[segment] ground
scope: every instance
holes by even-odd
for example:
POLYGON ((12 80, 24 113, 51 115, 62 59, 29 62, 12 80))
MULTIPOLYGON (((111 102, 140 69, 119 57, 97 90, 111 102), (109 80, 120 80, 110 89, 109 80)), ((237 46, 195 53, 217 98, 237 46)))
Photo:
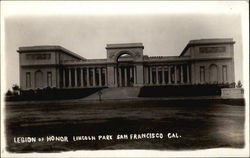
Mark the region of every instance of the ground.
POLYGON ((114 101, 93 101, 70 100, 66 101, 50 101, 6 102, 6 118, 7 150, 11 152, 54 152, 74 150, 84 150, 89 149, 94 150, 105 149, 146 149, 169 150, 188 150, 227 147, 240 148, 244 147, 244 112, 245 106, 240 103, 228 102, 230 103, 207 100, 190 100, 174 101, 160 100, 114 101), (26 136, 40 138, 50 136, 68 136, 69 142, 60 142, 56 141, 50 142, 44 141, 32 143, 14 143, 14 139, 20 137, 28 137, 26 136), (119 134, 140 134, 143 133, 163 133, 164 139, 131 139, 120 140, 114 139, 119 134), (98 137, 98 135, 114 135, 112 140, 97 140, 73 141, 73 136, 94 136, 98 137), (169 138, 168 135, 176 135, 176 132, 180 138, 169 138))

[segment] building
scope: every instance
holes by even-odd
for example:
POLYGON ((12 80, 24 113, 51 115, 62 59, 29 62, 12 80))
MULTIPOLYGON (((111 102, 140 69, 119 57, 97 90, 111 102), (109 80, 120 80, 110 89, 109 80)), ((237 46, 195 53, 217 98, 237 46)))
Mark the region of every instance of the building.
POLYGON ((234 74, 234 43, 233 39, 203 39, 199 40, 191 40, 186 46, 179 56, 148 56, 143 54, 144 47, 142 43, 107 44, 106 48, 107 52, 107 59, 87 59, 76 54, 60 46, 42 46, 20 47, 18 51, 20 60, 20 86, 22 90, 41 89, 48 87, 53 87, 62 89, 67 88, 115 87, 147 86, 168 85, 203 84, 221 84, 232 83, 235 81, 234 74))

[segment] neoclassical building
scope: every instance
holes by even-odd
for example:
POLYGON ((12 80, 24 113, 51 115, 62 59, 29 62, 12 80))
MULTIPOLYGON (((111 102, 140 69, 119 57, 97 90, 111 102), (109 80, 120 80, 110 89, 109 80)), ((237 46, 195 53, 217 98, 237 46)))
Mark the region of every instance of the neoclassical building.
POLYGON ((233 39, 203 39, 199 40, 191 40, 186 46, 179 56, 148 56, 143 54, 144 47, 142 43, 108 44, 106 47, 107 59, 87 59, 60 46, 41 46, 21 47, 17 50, 20 60, 20 86, 22 90, 41 89, 48 87, 54 87, 62 89, 69 88, 123 87, 140 86, 181 85, 192 84, 220 84, 231 83, 235 81, 234 70, 234 43, 233 39))

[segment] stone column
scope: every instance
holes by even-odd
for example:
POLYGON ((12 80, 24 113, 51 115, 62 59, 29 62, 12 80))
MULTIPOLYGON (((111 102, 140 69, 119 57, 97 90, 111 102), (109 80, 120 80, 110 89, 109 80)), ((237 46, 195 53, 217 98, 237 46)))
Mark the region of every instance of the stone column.
POLYGON ((190 83, 190 76, 189 71, 190 73, 189 69, 189 65, 187 65, 187 83, 190 83))
POLYGON ((65 87, 66 83, 65 85, 66 81, 65 83, 66 77, 66 71, 65 73, 66 69, 62 69, 63 75, 63 87, 65 87))
POLYGON ((104 85, 107 86, 107 72, 105 67, 104 70, 104 85))
POLYGON ((191 83, 193 84, 198 83, 198 78, 199 80, 198 76, 199 78, 199 74, 196 79, 195 68, 195 63, 192 63, 191 66, 191 83))
POLYGON ((181 64, 181 82, 183 85, 183 66, 181 64))
POLYGON ((125 88, 127 85, 127 68, 124 68, 124 71, 125 75, 124 73, 125 83, 125 88))
POLYGON ((119 85, 121 88, 122 84, 122 77, 121 72, 122 74, 121 67, 119 67, 119 85))
POLYGON ((162 67, 162 84, 165 84, 165 72, 164 74, 165 70, 164 66, 162 66, 162 67))
POLYGON ((158 67, 156 65, 156 84, 159 84, 159 80, 158 71, 158 67))
POLYGON ((131 80, 130 79, 134 77, 133 76, 132 67, 129 68, 130 72, 130 73, 129 81, 131 85, 131 80))
POLYGON ((114 71, 113 76, 114 74, 113 78, 114 80, 114 84, 117 88, 118 84, 118 70, 116 66, 114 66, 114 71))
POLYGON ((69 87, 71 87, 72 86, 71 81, 71 68, 69 68, 69 87))
POLYGON ((117 80, 113 80, 116 78, 116 75, 115 75, 117 71, 115 71, 115 64, 113 63, 114 64, 109 64, 107 65, 106 74, 106 82, 107 80, 106 85, 109 87, 117 87, 117 82, 116 84, 117 80))
POLYGON ((102 86, 101 81, 101 70, 102 68, 97 69, 99 70, 99 74, 98 72, 99 76, 99 86, 102 86))
MULTIPOLYGON (((207 66, 205 66, 205 70, 204 74, 205 72, 205 77, 204 82, 207 83, 205 82, 210 82, 209 73, 209 67, 207 66)), ((222 74, 222 73, 221 72, 221 74, 222 74)))
POLYGON ((145 73, 144 71, 145 75, 145 80, 144 80, 146 85, 147 83, 148 85, 148 67, 145 67, 145 73))
POLYGON ((177 84, 177 66, 175 64, 174 69, 174 83, 177 84))
POLYGON ((84 69, 80 68, 80 74, 81 78, 80 76, 81 80, 81 87, 83 87, 83 70, 84 69))
POLYGON ((143 70, 144 72, 143 68, 143 64, 139 63, 137 63, 136 68, 136 85, 139 86, 143 86, 144 82, 143 79, 143 75, 144 74, 143 70))
POLYGON ((77 80, 77 68, 73 69, 75 70, 75 87, 77 87, 77 83, 78 85, 77 80))
POLYGON ((133 68, 131 66, 129 69, 130 76, 128 77, 133 78, 133 68))
MULTIPOLYGON (((219 64, 217 67, 217 71, 218 74, 217 78, 218 76, 217 80, 218 78, 218 83, 223 83, 223 78, 222 74, 223 76, 222 71, 222 65, 220 66, 219 64), (218 72, 220 72, 222 73, 218 73, 218 72)), ((205 83, 206 77, 205 79, 206 75, 205 74, 204 81, 205 83)), ((207 71, 203 70, 206 71, 204 73, 207 71)))
POLYGON ((89 68, 87 66, 86 71, 87 78, 86 79, 87 83, 87 87, 91 86, 90 85, 89 78, 89 68))
POLYGON ((95 68, 93 68, 93 84, 94 88, 96 85, 96 81, 95 76, 96 78, 95 73, 95 68))
POLYGON ((150 76, 150 84, 153 84, 152 80, 153 76, 152 78, 153 72, 152 71, 152 67, 150 65, 150 74, 149 72, 150 76))
POLYGON ((168 66, 168 84, 171 84, 171 66, 168 66))
POLYGON ((136 66, 134 66, 134 84, 137 84, 137 77, 136 70, 136 66))

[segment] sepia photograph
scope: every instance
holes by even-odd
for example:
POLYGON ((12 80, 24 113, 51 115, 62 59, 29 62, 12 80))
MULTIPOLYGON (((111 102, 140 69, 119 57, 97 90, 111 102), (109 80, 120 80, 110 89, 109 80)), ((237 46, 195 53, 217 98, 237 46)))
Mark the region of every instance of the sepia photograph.
POLYGON ((203 1, 183 1, 173 2, 169 1, 157 2, 148 1, 142 2, 98 2, 76 1, 72 2, 64 1, 48 2, 36 1, 6 1, 1 3, 1 76, 1 157, 35 157, 48 156, 65 157, 92 156, 98 157, 145 156, 183 157, 188 156, 249 156, 249 29, 248 3, 244 1, 203 1))

